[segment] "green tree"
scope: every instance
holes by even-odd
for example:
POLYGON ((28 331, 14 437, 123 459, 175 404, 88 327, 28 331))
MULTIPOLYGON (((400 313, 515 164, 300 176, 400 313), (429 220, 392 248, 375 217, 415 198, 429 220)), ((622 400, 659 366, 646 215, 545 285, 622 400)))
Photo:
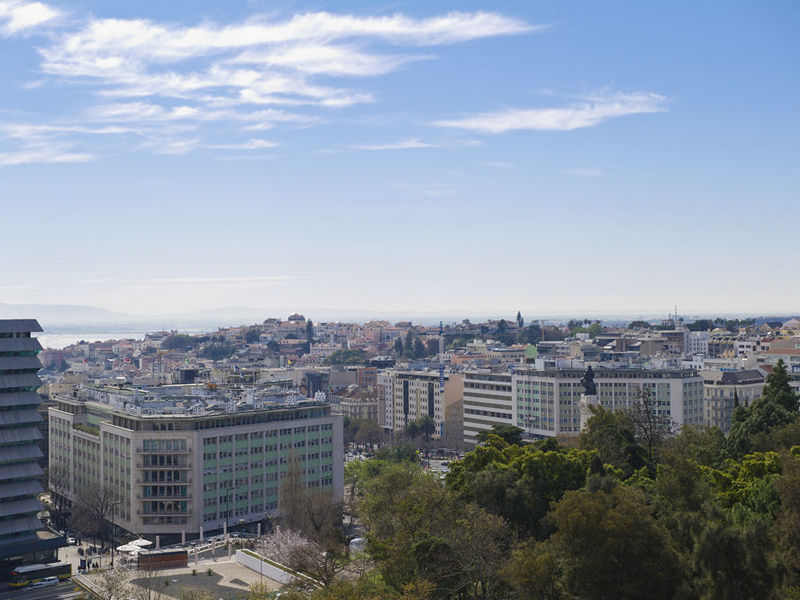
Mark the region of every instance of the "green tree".
POLYGON ((563 570, 559 562, 550 550, 550 544, 527 541, 514 551, 511 559, 504 569, 504 575, 513 587, 516 597, 522 600, 567 600, 567 595, 563 588, 563 570))
POLYGON ((426 443, 430 441, 431 436, 436 433, 436 423, 433 418, 427 415, 425 415, 417 419, 416 423, 419 434, 423 435, 425 439, 426 443))
POLYGON ((522 445, 522 435, 524 431, 523 429, 512 425, 497 425, 495 424, 488 430, 481 431, 475 438, 480 442, 485 442, 490 434, 496 435, 504 440, 509 445, 522 445))
POLYGON ((313 321, 309 319, 306 324, 306 331, 305 333, 306 337, 306 341, 309 343, 313 342, 314 338, 314 326, 313 321))
POLYGON ((519 328, 525 327, 524 326, 524 320, 522 316, 520 311, 519 310, 516 317, 516 321, 519 328))
POLYGON ((251 328, 246 331, 245 336, 245 341, 248 343, 253 343, 259 341, 260 335, 260 330, 256 328, 251 328))
POLYGON ((727 451, 730 456, 739 457, 751 451, 754 439, 759 438, 763 441, 773 430, 778 430, 796 421, 798 414, 796 410, 792 411, 774 400, 774 395, 763 395, 751 403, 749 407, 739 407, 734 410, 732 427, 727 440, 727 451))
POLYGON ((404 345, 401 337, 397 337, 394 342, 394 352, 399 359, 404 353, 404 345))
POLYGON ((524 342, 535 345, 539 343, 542 339, 542 331, 540 326, 536 324, 531 324, 524 330, 524 342))
POLYGON ((648 460, 646 450, 637 443, 635 433, 636 427, 629 413, 622 411, 610 411, 600 406, 592 407, 593 415, 588 421, 586 429, 581 434, 579 438, 579 446, 586 450, 596 450, 601 461, 605 464, 609 464, 622 470, 625 478, 642 467, 652 468, 652 464, 648 460))
POLYGON ((780 358, 766 378, 762 394, 762 398, 769 402, 772 402, 792 412, 797 412, 798 408, 798 399, 790 385, 791 379, 789 375, 785 363, 780 358))
POLYGON ((405 464, 392 464, 379 475, 367 483, 361 507, 371 555, 378 565, 384 581, 398 590, 415 581, 424 580, 434 584, 434 598, 458 598, 480 600, 492 600, 505 590, 500 573, 510 549, 511 537, 507 524, 499 517, 464 503, 433 476, 422 472, 420 467, 405 464))
POLYGON ((588 600, 640 600, 657 599, 672 600, 681 584, 682 578, 679 555, 672 546, 667 532, 656 521, 643 493, 622 485, 611 485, 610 489, 591 492, 584 490, 567 492, 562 500, 555 505, 551 515, 556 531, 547 543, 563 567, 563 580, 566 589, 576 597, 588 600))
POLYGON ((364 364, 367 360, 367 354, 362 350, 338 350, 327 356, 323 362, 326 365, 357 365, 364 364))
POLYGON ((736 527, 723 519, 712 519, 698 538, 693 554, 695 575, 694 582, 700 593, 701 598, 711 600, 748 600, 754 598, 775 598, 774 594, 778 581, 778 572, 772 558, 773 542, 770 537, 767 522, 758 519, 749 521, 742 527, 736 527))
POLYGON ((603 332, 603 327, 600 323, 596 322, 589 325, 588 330, 590 337, 595 338, 603 332))
POLYGON ((419 337, 415 337, 413 343, 413 359, 421 359, 425 357, 427 350, 425 345, 419 337))
POLYGON ((784 574, 784 597, 800 598, 800 457, 792 455, 786 458, 783 475, 776 481, 776 486, 780 499, 780 507, 777 512, 776 519, 772 528, 773 537, 776 541, 781 564, 784 574))
POLYGON ((540 450, 533 446, 511 446, 497 436, 489 434, 485 444, 466 454, 463 460, 452 463, 447 478, 447 484, 467 502, 474 502, 488 511, 503 517, 521 536, 546 535, 547 529, 542 527, 541 520, 546 515, 551 503, 560 499, 566 490, 578 489, 585 484, 587 472, 594 453, 575 450, 540 450))
POLYGON ((413 331, 409 330, 406 335, 404 343, 404 355, 408 358, 413 358, 414 344, 414 338, 413 331))
POLYGON ((700 319, 688 324, 687 327, 690 331, 709 331, 715 327, 714 321, 707 319, 700 319))
POLYGON ((426 356, 437 356, 439 352, 439 339, 429 339, 426 344, 426 356))

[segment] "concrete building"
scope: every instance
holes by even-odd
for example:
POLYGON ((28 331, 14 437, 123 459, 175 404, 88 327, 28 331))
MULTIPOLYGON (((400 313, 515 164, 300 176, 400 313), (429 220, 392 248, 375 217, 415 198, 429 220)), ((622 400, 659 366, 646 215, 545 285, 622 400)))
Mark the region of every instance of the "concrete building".
POLYGON ((380 426, 389 431, 394 431, 394 377, 392 372, 379 372, 376 377, 378 393, 378 422, 380 426))
POLYGON ((704 425, 708 427, 719 427, 725 434, 730 431, 733 413, 737 400, 739 405, 748 406, 762 394, 766 373, 762 370, 757 368, 738 371, 717 371, 706 370, 699 372, 704 381, 704 425))
POLYGON ((446 407, 451 403, 461 401, 463 394, 463 375, 448 373, 444 374, 444 387, 442 391, 439 373, 434 371, 406 371, 392 370, 385 373, 391 378, 393 409, 391 418, 393 431, 403 431, 407 425, 425 416, 431 417, 436 424, 436 432, 433 437, 440 440, 445 434, 445 421, 446 407))
POLYGON ((179 540, 184 531, 188 539, 228 527, 256 523, 277 512, 281 482, 292 460, 299 459, 307 486, 332 490, 336 498, 342 495, 343 478, 342 417, 331 413, 329 404, 307 401, 293 405, 267 404, 258 406, 229 403, 223 406, 196 401, 187 408, 184 397, 158 398, 154 401, 125 404, 60 397, 57 408, 50 408, 50 460, 68 469, 71 476, 64 495, 72 503, 89 493, 108 493, 117 505, 115 524, 128 531, 152 537, 159 534, 165 542, 179 540))
POLYGON ((708 331, 687 331, 685 338, 685 353, 691 355, 708 355, 708 342, 710 335, 708 331))
POLYGON ((41 400, 36 391, 42 383, 37 374, 41 366, 37 356, 42 347, 30 333, 43 331, 36 320, 29 319, 0 320, 0 576, 6 576, 16 565, 56 561, 56 548, 67 545, 64 538, 45 531, 36 515, 43 509, 38 497, 42 490, 41 480, 43 473, 39 463, 43 455, 39 445, 42 436, 39 427, 43 420, 38 411, 41 400))
POLYGON ((480 432, 491 429, 495 425, 516 425, 512 387, 512 375, 509 371, 499 372, 493 372, 487 369, 464 372, 463 391, 463 428, 464 436, 463 441, 468 447, 477 444, 477 436, 480 432))
MULTIPOLYGON (((703 379, 692 370, 609 369, 598 365, 594 370, 600 405, 611 410, 634 407, 642 390, 647 390, 655 403, 657 414, 669 419, 678 426, 685 424, 702 426, 704 418, 703 407, 703 379)), ((512 390, 516 411, 516 425, 524 429, 533 436, 544 436, 577 435, 580 430, 580 417, 579 402, 583 389, 580 380, 586 369, 547 369, 539 370, 523 367, 517 367, 512 378, 512 390)))
POLYGON ((378 417, 379 403, 377 397, 371 388, 364 388, 352 383, 342 393, 331 395, 331 402, 338 406, 340 414, 351 419, 359 419, 370 420, 378 423, 378 417))

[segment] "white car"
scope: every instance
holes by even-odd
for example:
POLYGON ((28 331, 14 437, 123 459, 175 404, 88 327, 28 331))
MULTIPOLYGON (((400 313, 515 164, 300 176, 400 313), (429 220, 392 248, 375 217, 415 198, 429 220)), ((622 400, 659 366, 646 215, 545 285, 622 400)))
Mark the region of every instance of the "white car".
POLYGON ((75 537, 70 535, 71 536, 67 536, 66 540, 68 545, 76 545, 77 542, 75 537))
POLYGON ((57 576, 49 576, 51 577, 46 577, 39 581, 33 583, 28 586, 28 588, 32 588, 47 587, 56 585, 60 582, 57 576))

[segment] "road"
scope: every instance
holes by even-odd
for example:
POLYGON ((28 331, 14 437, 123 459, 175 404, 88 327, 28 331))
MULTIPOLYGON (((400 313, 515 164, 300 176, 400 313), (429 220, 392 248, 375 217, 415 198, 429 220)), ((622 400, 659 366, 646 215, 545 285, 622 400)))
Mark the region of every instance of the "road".
POLYGON ((55 586, 35 588, 6 589, 0 592, 0 600, 68 600, 78 598, 80 593, 75 591, 75 584, 69 581, 65 581, 55 586))

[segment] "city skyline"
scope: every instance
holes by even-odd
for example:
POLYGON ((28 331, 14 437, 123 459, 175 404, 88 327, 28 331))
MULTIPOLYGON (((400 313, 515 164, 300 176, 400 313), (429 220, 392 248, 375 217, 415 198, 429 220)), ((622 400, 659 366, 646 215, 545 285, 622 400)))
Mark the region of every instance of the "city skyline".
POLYGON ((312 3, 176 3, 121 6, 97 2, 39 2, 0 0, 0 44, 3 54, 0 112, 0 206, 8 221, 28 224, 3 232, 7 248, 23 250, 3 270, 0 304, 86 304, 124 313, 161 314, 236 306, 352 309, 368 311, 493 313, 528 308, 543 314, 665 314, 675 302, 688 314, 790 314, 800 293, 800 283, 787 279, 785 263, 797 254, 793 235, 777 221, 795 207, 798 127, 797 7, 793 3, 643 6, 626 3, 501 3, 343 2, 327 13, 312 3))

